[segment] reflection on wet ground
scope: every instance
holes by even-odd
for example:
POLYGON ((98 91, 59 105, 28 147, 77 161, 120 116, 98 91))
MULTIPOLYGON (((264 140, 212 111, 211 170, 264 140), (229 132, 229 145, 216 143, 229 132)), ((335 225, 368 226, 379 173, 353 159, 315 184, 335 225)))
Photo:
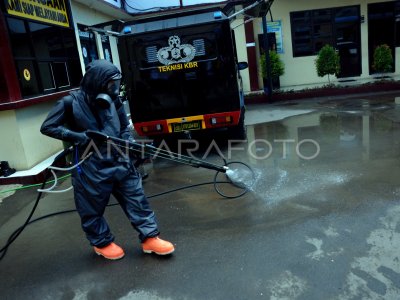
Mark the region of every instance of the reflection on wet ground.
MULTIPOLYGON (((354 193, 362 193, 367 190, 364 185, 354 184, 361 178, 382 181, 386 181, 387 186, 398 174, 400 135, 400 111, 393 98, 389 99, 384 99, 351 99, 343 101, 310 102, 305 105, 301 105, 302 109, 306 108, 313 109, 310 113, 289 117, 282 120, 248 126, 248 151, 247 158, 260 173, 258 183, 252 188, 258 197, 265 200, 270 204, 275 204, 304 195, 311 196, 317 201, 337 200, 346 185, 350 185, 354 193)), ((394 190, 384 190, 382 184, 382 189, 378 189, 381 196, 393 197, 394 190)))
MULTIPOLYGON (((400 136, 400 110, 393 97, 381 97, 383 98, 334 100, 280 103, 268 106, 265 110, 260 106, 257 113, 271 118, 276 121, 258 123, 247 126, 248 142, 227 142, 224 134, 212 140, 205 137, 198 139, 201 149, 195 152, 196 156, 222 165, 223 161, 219 156, 223 156, 228 161, 240 161, 250 164, 255 171, 257 179, 251 190, 252 194, 272 207, 290 200, 310 201, 311 194, 314 202, 336 201, 351 191, 363 194, 366 190, 364 184, 356 184, 365 180, 391 182, 398 172, 400 136), (278 111, 284 116, 279 120, 275 120, 276 116, 268 115, 274 110, 278 111), (285 110, 289 105, 290 111, 285 110), (295 106, 299 107, 297 112, 295 106)), ((381 196, 393 196, 393 190, 382 189, 381 196)))

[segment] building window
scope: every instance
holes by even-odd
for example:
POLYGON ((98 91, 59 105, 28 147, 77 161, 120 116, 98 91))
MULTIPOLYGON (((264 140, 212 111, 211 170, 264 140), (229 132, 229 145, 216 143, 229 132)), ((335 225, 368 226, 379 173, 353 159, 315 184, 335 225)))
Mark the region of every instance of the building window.
POLYGON ((46 94, 73 88, 79 86, 82 74, 73 30, 56 26, 52 26, 11 17, 7 17, 6 20, 17 73, 21 89, 21 93, 24 98, 46 94))
POLYGON ((332 44, 333 41, 332 18, 331 10, 327 9, 322 9, 320 10, 305 11, 297 12, 293 12, 290 14, 291 18, 293 53, 294 57, 314 55, 326 44, 332 44))
POLYGON ((293 56, 295 57, 316 55, 323 46, 327 44, 336 46, 336 39, 338 34, 340 34, 340 24, 346 24, 352 22, 356 23, 359 22, 359 6, 347 6, 349 7, 331 8, 294 12, 290 12, 292 36, 293 56))

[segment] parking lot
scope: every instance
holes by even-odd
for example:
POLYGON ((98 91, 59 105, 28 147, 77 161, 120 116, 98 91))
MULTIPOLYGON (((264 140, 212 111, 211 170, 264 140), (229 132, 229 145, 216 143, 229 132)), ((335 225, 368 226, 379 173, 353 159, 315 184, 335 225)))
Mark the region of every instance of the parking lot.
MULTIPOLYGON (((115 205, 108 207, 106 215, 118 243, 125 249, 126 256, 120 261, 107 261, 95 254, 81 232, 78 214, 72 212, 49 217, 29 225, 11 247, 0 264, 0 288, 3 299, 156 299, 400 299, 400 264, 399 257, 400 235, 400 167, 400 104, 396 103, 395 92, 347 97, 336 97, 253 105, 247 107, 246 118, 248 141, 224 141, 224 134, 199 139, 200 148, 192 154, 215 164, 224 164, 221 154, 227 161, 243 161, 254 170, 255 180, 246 194, 238 198, 224 198, 213 189, 215 171, 187 166, 157 158, 145 166, 150 176, 144 181, 144 188, 158 219, 162 237, 173 242, 177 251, 171 256, 159 257, 142 253, 137 236, 119 207, 115 205)), ((7 237, 27 218, 37 194, 34 189, 20 189, 0 202, 0 245, 5 244, 7 237)), ((74 209, 72 191, 61 194, 46 194, 41 201, 33 218, 74 209)), ((228 193, 237 189, 226 184, 223 189, 228 193)), ((71 186, 68 177, 59 188, 71 186)))

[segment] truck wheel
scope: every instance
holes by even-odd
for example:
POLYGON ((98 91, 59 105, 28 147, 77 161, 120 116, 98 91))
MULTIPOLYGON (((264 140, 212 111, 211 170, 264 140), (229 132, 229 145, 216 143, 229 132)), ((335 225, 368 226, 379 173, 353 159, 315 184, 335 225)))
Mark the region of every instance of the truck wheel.
POLYGON ((230 139, 246 140, 247 138, 247 132, 246 127, 244 123, 244 112, 242 112, 238 125, 231 127, 228 130, 228 135, 230 139))

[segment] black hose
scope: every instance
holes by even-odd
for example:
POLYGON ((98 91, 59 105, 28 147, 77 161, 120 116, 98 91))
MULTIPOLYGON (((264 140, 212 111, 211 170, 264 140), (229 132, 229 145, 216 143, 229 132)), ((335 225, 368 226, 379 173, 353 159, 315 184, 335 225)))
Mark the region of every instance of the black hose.
MULTIPOLYGON (((0 250, 0 261, 3 259, 9 247, 16 239, 22 232, 30 222, 31 219, 38 205, 42 195, 42 192, 40 191, 36 199, 33 207, 27 218, 22 226, 21 226, 10 235, 8 239, 6 244, 0 250)), ((63 158, 68 154, 73 151, 73 146, 70 146, 62 151, 62 152, 55 157, 52 164, 53 165, 58 162, 61 158, 63 158)), ((43 182, 42 182, 40 190, 43 190, 46 184, 47 177, 49 172, 49 168, 47 168, 44 172, 43 174, 44 178, 43 182)))
MULTIPOLYGON (((40 191, 36 199, 33 207, 28 217, 24 223, 24 224, 11 234, 7 241, 6 245, 0 249, 0 261, 2 260, 6 253, 8 249, 8 248, 16 239, 22 232, 29 223, 39 203, 40 199, 42 195, 42 191, 41 193, 40 191)), ((44 180, 41 186, 41 189, 43 189, 46 183, 47 176, 48 172, 47 168, 44 174, 44 180)))
MULTIPOLYGON (((4 257, 10 245, 11 245, 27 226, 33 223, 44 219, 49 217, 74 212, 78 210, 74 209, 57 212, 42 216, 38 218, 31 220, 33 214, 36 209, 40 199, 42 195, 42 192, 39 192, 38 196, 32 209, 29 215, 24 224, 15 230, 10 236, 5 246, 0 249, 0 262, 4 257)), ((160 196, 170 193, 200 186, 212 184, 215 186, 216 182, 212 181, 213 182, 207 182, 185 186, 177 188, 146 197, 149 199, 160 196)), ((221 181, 216 183, 224 184, 231 183, 230 181, 221 181)), ((114 203, 106 205, 109 207, 119 205, 119 203, 114 203)), ((222 196, 228 198, 237 198, 235 197, 225 196, 221 193, 217 192, 222 196)), ((43 189, 46 182, 46 177, 41 187, 43 189)), ((246 191, 243 193, 236 197, 242 196, 246 191)))
POLYGON ((229 183, 242 190, 239 194, 231 196, 228 195, 224 193, 218 188, 217 184, 222 182, 218 181, 218 175, 221 173, 218 171, 215 173, 213 184, 214 182, 214 188, 217 193, 225 198, 232 199, 237 198, 242 196, 248 192, 250 187, 254 184, 256 179, 255 174, 252 168, 248 165, 242 162, 238 161, 232 161, 232 162, 225 163, 226 168, 230 165, 235 164, 239 164, 244 166, 248 169, 250 170, 252 179, 251 182, 248 183, 244 185, 238 183, 231 179, 228 174, 225 173, 226 177, 229 181, 222 183, 229 183))

